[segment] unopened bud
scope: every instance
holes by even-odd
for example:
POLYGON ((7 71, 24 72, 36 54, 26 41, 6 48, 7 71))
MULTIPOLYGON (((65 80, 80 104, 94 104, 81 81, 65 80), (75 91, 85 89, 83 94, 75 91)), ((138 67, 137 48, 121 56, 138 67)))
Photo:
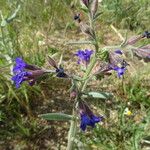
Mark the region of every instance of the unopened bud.
POLYGON ((82 0, 82 2, 88 9, 89 5, 89 0, 82 0))
POLYGON ((150 44, 149 44, 147 45, 146 45, 140 48, 145 49, 150 49, 150 44))
POLYGON ((143 35, 143 39, 144 37, 149 38, 150 38, 150 32, 146 31, 145 31, 143 35))
POLYGON ((94 39, 95 38, 95 34, 93 30, 85 23, 84 22, 80 22, 80 24, 79 25, 82 32, 83 33, 89 36, 94 39))
POLYGON ((137 49, 132 49, 135 54, 139 57, 144 59, 148 59, 146 58, 150 59, 150 50, 149 49, 139 48, 135 48, 137 49))
POLYGON ((97 68, 97 70, 95 74, 107 74, 108 73, 109 75, 110 67, 109 63, 106 63, 102 62, 97 68))
POLYGON ((94 18, 95 15, 97 11, 98 7, 98 0, 93 0, 91 4, 91 6, 90 10, 92 18, 94 18))
POLYGON ((76 91, 72 91, 70 94, 70 97, 71 99, 75 99, 77 95, 77 92, 76 91))
POLYGON ((133 45, 134 44, 141 39, 142 39, 142 36, 140 34, 139 36, 135 36, 130 38, 131 39, 128 39, 126 44, 129 45, 133 45))
POLYGON ((30 74, 29 78, 36 78, 43 75, 44 73, 45 75, 45 71, 41 69, 42 70, 35 70, 31 71, 31 76, 30 74))

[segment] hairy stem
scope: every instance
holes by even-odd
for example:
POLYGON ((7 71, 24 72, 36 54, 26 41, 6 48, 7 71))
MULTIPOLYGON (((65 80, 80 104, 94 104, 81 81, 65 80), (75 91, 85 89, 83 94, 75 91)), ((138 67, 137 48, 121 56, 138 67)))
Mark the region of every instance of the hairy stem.
MULTIPOLYGON (((71 124, 68 136, 68 141, 67 150, 72 150, 73 148, 74 139, 76 135, 77 121, 77 119, 74 120, 73 121, 72 119, 71 124)), ((88 81, 89 78, 88 78, 91 73, 92 70, 96 63, 96 54, 95 54, 92 59, 89 65, 83 78, 87 80, 84 80, 84 82, 82 82, 81 87, 81 91, 84 91, 87 85, 88 81)), ((76 114, 74 110, 73 109, 73 114, 72 114, 74 118, 76 118, 76 114)))
POLYGON ((90 75, 92 70, 95 65, 96 61, 96 57, 94 54, 94 57, 93 57, 89 66, 84 76, 84 78, 87 78, 84 82, 83 83, 81 86, 81 91, 84 91, 86 87, 88 82, 88 78, 87 77, 90 75))
MULTIPOLYGON (((72 150, 73 149, 74 139, 76 135, 77 121, 77 119, 75 119, 71 121, 71 123, 69 132, 68 137, 68 141, 67 150, 72 150)), ((81 91, 84 91, 88 82, 88 77, 90 74, 92 70, 95 65, 96 61, 96 56, 95 54, 91 61, 83 78, 87 78, 81 85, 81 91)), ((74 118, 76 118, 76 114, 74 110, 73 109, 73 114, 72 114, 74 118)))
MULTIPOLYGON (((77 119, 73 119, 75 120, 71 120, 70 130, 69 131, 68 136, 68 140, 67 149, 65 150, 72 150, 73 149, 74 139, 76 135, 77 123, 77 119)), ((73 114, 74 118, 76 118, 76 114, 74 110, 73 111, 72 116, 73 114)))
MULTIPOLYGON (((91 75, 92 70, 95 65, 97 60, 96 57, 96 53, 98 52, 99 46, 97 40, 96 35, 95 35, 95 39, 91 41, 91 44, 93 44, 95 48, 95 53, 91 60, 85 73, 83 79, 85 79, 82 83, 80 87, 80 90, 83 91, 84 91, 87 85, 89 78, 90 73, 91 75)), ((75 119, 71 121, 70 130, 69 129, 68 139, 67 150, 71 150, 73 149, 74 139, 76 135, 77 129, 76 131, 77 127, 77 119, 75 119)), ((89 13, 89 19, 90 27, 93 31, 95 33, 95 31, 93 25, 93 21, 91 16, 89 13)), ((74 118, 76 118, 76 114, 74 108, 73 109, 73 114, 72 114, 74 118)))

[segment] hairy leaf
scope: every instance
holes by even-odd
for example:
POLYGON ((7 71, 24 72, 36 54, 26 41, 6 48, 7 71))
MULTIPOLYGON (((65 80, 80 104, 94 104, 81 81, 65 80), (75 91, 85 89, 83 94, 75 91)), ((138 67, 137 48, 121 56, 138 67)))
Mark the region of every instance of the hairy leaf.
MULTIPOLYGON (((90 92, 86 94, 88 95, 87 96, 90 96, 94 98, 105 99, 112 98, 113 94, 112 96, 112 93, 104 92, 90 92)), ((84 96, 85 98, 86 96, 86 95, 84 96)))
POLYGON ((40 117, 47 120, 61 121, 68 121, 74 118, 70 115, 65 114, 61 113, 48 113, 46 114, 42 114, 38 116, 40 117))

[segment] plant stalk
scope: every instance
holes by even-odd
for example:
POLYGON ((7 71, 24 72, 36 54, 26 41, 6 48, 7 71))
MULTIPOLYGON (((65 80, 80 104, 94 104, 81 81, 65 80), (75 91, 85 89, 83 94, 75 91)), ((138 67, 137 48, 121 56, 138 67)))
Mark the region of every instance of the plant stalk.
MULTIPOLYGON (((84 91, 87 85, 89 78, 90 73, 91 75, 92 70, 95 65, 97 60, 96 57, 96 53, 97 53, 99 48, 97 40, 97 39, 95 36, 94 42, 94 44, 92 40, 91 43, 92 44, 95 46, 95 53, 91 60, 85 73, 83 79, 85 79, 82 83, 80 87, 80 90, 83 91, 84 91)), ((74 139, 76 135, 77 129, 77 119, 73 119, 75 120, 71 120, 71 124, 68 136, 68 139, 67 150, 71 150, 73 149, 74 139)), ((91 29, 94 31, 93 22, 91 15, 89 13, 89 20, 91 29)), ((74 108, 73 109, 73 118, 76 118, 76 114, 74 108)))
POLYGON ((87 78, 83 83, 81 86, 81 91, 84 91, 87 85, 89 77, 88 79, 88 77, 91 73, 92 70, 95 65, 97 60, 96 61, 96 57, 94 54, 94 57, 93 57, 89 66, 84 76, 84 78, 87 78))
MULTIPOLYGON (((65 150, 72 150, 73 149, 74 139, 76 135, 77 123, 77 119, 73 119, 75 120, 71 120, 70 131, 69 129, 68 140, 67 149, 65 150)), ((75 117, 73 118, 76 118, 76 115, 74 110, 73 109, 73 114, 71 114, 75 117)))
MULTIPOLYGON (((67 150, 71 150, 73 149, 74 139, 76 135, 77 123, 77 119, 74 119, 75 120, 71 120, 71 124, 68 136, 68 139, 67 150)), ((87 69, 87 70, 83 78, 87 78, 81 85, 81 91, 84 91, 86 87, 88 81, 88 77, 90 74, 92 70, 95 65, 96 61, 96 56, 95 54, 91 61, 88 68, 87 69)), ((73 117, 74 118, 76 118, 76 114, 74 110, 73 111, 73 115, 72 113, 73 117)))

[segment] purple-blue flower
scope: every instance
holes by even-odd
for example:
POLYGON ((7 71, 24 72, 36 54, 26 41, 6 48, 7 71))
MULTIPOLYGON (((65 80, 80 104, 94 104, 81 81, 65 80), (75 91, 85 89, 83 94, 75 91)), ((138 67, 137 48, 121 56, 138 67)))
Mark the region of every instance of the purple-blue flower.
POLYGON ((100 122, 102 118, 100 117, 98 117, 92 114, 91 116, 87 116, 89 115, 85 113, 80 113, 81 120, 80 127, 83 131, 85 131, 87 126, 91 126, 93 129, 95 127, 95 123, 96 123, 100 122))
POLYGON ((103 118, 102 116, 95 116, 89 107, 86 102, 81 100, 79 103, 80 120, 80 127, 82 131, 85 131, 87 126, 92 126, 90 127, 94 128, 96 123, 100 122, 103 118))
MULTIPOLYGON (((59 77, 59 78, 68 78, 69 77, 69 75, 65 73, 64 68, 60 65, 58 66, 58 64, 56 63, 56 61, 52 58, 51 57, 48 57, 48 61, 50 65, 51 66, 55 68, 55 71, 54 71, 55 72, 57 77, 59 77)), ((53 71, 52 72, 53 72, 53 71)))
POLYGON ((91 55, 95 52, 92 50, 84 49, 86 50, 78 50, 75 55, 78 57, 78 64, 82 63, 87 65, 90 61, 91 55))
POLYGON ((123 54, 121 50, 117 50, 113 51, 117 54, 123 55, 121 54, 123 54))
POLYGON ((60 78, 68 78, 68 76, 64 71, 64 70, 61 66, 58 68, 56 68, 56 71, 57 75, 56 76, 60 78))
POLYGON ((109 66, 110 70, 112 70, 116 71, 119 78, 121 78, 124 74, 127 69, 126 68, 129 64, 120 56, 124 53, 120 50, 115 50, 114 52, 110 52, 109 57, 109 66))
POLYGON ((17 57, 15 60, 16 64, 13 69, 14 74, 15 73, 23 71, 26 66, 26 63, 21 59, 23 58, 17 57))
POLYGON ((26 80, 27 78, 28 75, 29 77, 30 73, 29 72, 23 71, 21 72, 20 72, 12 77, 13 82, 14 81, 16 88, 19 88, 22 82, 26 80))
POLYGON ((116 71, 119 78, 121 78, 124 74, 126 70, 126 68, 124 67, 119 67, 117 66, 112 69, 116 71))
POLYGON ((14 76, 11 78, 15 84, 16 88, 19 88, 22 83, 22 82, 27 81, 28 81, 29 84, 32 85, 36 82, 35 81, 37 78, 45 73, 45 71, 37 67, 38 66, 30 65, 28 64, 23 61, 21 57, 20 59, 19 57, 15 59, 16 64, 15 65, 13 68, 13 70, 14 76))

